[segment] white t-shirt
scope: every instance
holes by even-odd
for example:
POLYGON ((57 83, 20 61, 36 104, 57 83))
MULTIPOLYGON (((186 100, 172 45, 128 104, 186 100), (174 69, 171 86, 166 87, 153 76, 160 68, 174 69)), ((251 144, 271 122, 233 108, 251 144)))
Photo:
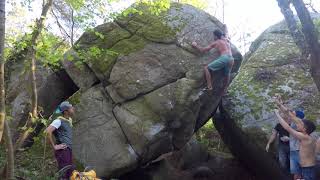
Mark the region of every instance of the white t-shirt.
POLYGON ((61 120, 59 119, 57 119, 55 120, 49 125, 55 127, 57 130, 61 125, 61 120))

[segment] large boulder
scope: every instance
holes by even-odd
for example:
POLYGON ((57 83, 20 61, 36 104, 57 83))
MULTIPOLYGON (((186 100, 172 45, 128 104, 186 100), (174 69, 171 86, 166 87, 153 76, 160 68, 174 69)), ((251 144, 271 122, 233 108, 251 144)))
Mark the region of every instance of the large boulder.
MULTIPOLYGON (((130 13, 126 16, 120 16, 113 22, 100 25, 92 30, 83 34, 76 44, 74 49, 69 51, 65 56, 63 63, 65 70, 80 89, 70 100, 75 104, 77 110, 74 127, 74 156, 81 164, 95 168, 99 176, 106 177, 115 176, 125 173, 138 166, 149 162, 162 154, 181 148, 187 143, 197 129, 209 119, 218 105, 221 98, 223 72, 217 72, 213 74, 214 88, 213 92, 202 92, 201 89, 206 86, 203 74, 203 66, 218 56, 215 50, 203 55, 198 54, 191 46, 193 40, 204 46, 213 40, 213 30, 222 28, 223 24, 215 18, 204 12, 189 5, 172 4, 170 8, 159 15, 153 15, 146 6, 142 5, 135 7, 143 13, 130 13)), ((241 64, 242 57, 238 50, 233 46, 232 50, 238 64, 241 64)), ((234 68, 233 72, 237 72, 238 68, 234 68)))
POLYGON ((226 104, 225 108, 232 119, 235 119, 242 129, 257 140, 257 143, 263 147, 265 146, 267 136, 271 134, 273 128, 277 122, 274 112, 275 107, 272 97, 277 93, 282 95, 286 105, 295 110, 301 109, 305 109, 306 118, 316 122, 320 117, 320 97, 317 89, 311 77, 308 63, 300 58, 300 53, 291 36, 285 22, 281 22, 269 28, 260 35, 258 39, 254 41, 237 77, 233 81, 229 89, 229 96, 226 100, 226 104))

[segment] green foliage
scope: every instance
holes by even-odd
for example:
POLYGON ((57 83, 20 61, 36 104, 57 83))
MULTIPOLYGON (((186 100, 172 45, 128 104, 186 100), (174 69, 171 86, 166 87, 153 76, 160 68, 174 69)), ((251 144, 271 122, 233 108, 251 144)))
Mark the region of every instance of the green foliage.
POLYGON ((63 55, 69 47, 65 42, 58 37, 52 34, 47 32, 43 32, 41 35, 40 39, 38 42, 36 49, 36 58, 42 62, 45 66, 48 66, 55 69, 59 68, 60 64, 61 57, 63 57, 63 55))
POLYGON ((80 10, 80 8, 82 8, 85 4, 85 0, 66 0, 64 1, 74 9, 76 10, 80 10))
POLYGON ((208 7, 208 2, 210 1, 206 0, 180 0, 179 2, 181 3, 188 4, 192 5, 200 9, 206 9, 204 8, 208 7))
POLYGON ((211 119, 202 127, 200 128, 196 134, 196 138, 200 144, 201 144, 205 147, 206 147, 209 152, 214 152, 218 151, 223 152, 229 152, 229 151, 223 142, 219 134, 215 128, 213 124, 211 119))
MULTIPOLYGON (((45 148, 45 139, 43 133, 36 138, 34 138, 34 145, 30 148, 24 151, 21 151, 16 154, 16 162, 15 166, 16 166, 15 172, 17 177, 24 179, 33 180, 56 180, 57 178, 55 177, 57 170, 56 163, 53 154, 52 148, 47 144, 45 148)), ((5 150, 3 146, 4 145, 0 145, 0 167, 4 167, 6 156, 5 150)))
MULTIPOLYGON (((51 33, 45 31, 44 30, 39 38, 37 45, 35 48, 36 52, 36 59, 40 61, 44 66, 49 67, 53 69, 58 69, 60 66, 60 62, 61 58, 66 51, 69 47, 65 42, 58 37, 51 33)), ((7 48, 6 51, 6 60, 16 62, 20 61, 25 63, 26 67, 25 68, 29 68, 29 63, 31 62, 25 62, 25 56, 26 58, 27 53, 27 49, 30 45, 31 34, 26 34, 20 38, 16 41, 12 43, 13 47, 11 48, 7 48)))
POLYGON ((140 15, 144 14, 143 13, 142 9, 154 15, 160 15, 160 13, 169 9, 170 7, 171 1, 169 0, 139 0, 135 5, 128 8, 122 12, 122 15, 126 17, 126 16, 138 13, 140 15), (140 8, 143 7, 145 8, 140 8))

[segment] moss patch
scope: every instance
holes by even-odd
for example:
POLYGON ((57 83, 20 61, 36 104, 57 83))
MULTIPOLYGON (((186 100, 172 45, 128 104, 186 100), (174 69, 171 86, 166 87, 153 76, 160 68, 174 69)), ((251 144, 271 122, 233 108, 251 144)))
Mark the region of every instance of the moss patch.
POLYGON ((76 44, 76 49, 81 49, 93 46, 96 46, 100 48, 109 48, 121 40, 127 38, 128 38, 132 35, 129 32, 123 29, 116 24, 114 23, 107 23, 96 27, 96 28, 89 30, 86 32, 81 36, 76 44))
POLYGON ((135 52, 144 48, 147 43, 148 42, 144 39, 138 36, 135 35, 131 37, 131 38, 123 40, 118 43, 111 48, 110 50, 115 52, 119 55, 127 55, 131 53, 135 52))

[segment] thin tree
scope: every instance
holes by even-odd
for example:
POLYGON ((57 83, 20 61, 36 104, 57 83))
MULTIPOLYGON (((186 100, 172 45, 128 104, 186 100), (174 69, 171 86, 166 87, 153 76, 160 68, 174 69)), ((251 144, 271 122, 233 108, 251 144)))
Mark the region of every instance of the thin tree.
POLYGON ((11 137, 10 130, 8 123, 5 119, 6 118, 5 101, 5 89, 4 72, 5 60, 4 55, 5 33, 5 7, 6 1, 4 0, 0 0, 0 143, 2 139, 2 135, 4 134, 5 142, 8 154, 7 157, 7 167, 8 167, 6 171, 6 179, 14 179, 14 160, 12 141, 11 137))
POLYGON ((42 10, 42 12, 40 18, 36 20, 36 23, 31 36, 30 44, 26 58, 31 61, 31 77, 32 91, 31 104, 32 108, 31 112, 31 116, 28 120, 26 127, 27 128, 22 134, 16 142, 15 151, 21 147, 26 139, 28 137, 32 130, 33 121, 37 119, 38 119, 38 97, 37 93, 36 74, 36 60, 35 58, 37 41, 44 27, 44 22, 47 16, 48 12, 52 6, 53 2, 53 0, 47 0, 44 4, 42 10))
POLYGON ((284 16, 292 36, 302 53, 306 53, 305 55, 310 61, 310 67, 311 75, 319 91, 320 91, 320 44, 318 41, 318 36, 317 31, 313 22, 310 14, 303 1, 304 0, 277 0, 282 13, 284 16), (292 3, 296 11, 302 26, 302 34, 298 27, 294 16, 290 7, 290 3, 292 3))
POLYGON ((14 178, 14 151, 13 147, 12 138, 10 130, 10 128, 7 121, 5 121, 4 130, 4 138, 7 151, 7 163, 5 169, 3 169, 3 176, 4 176, 9 180, 13 180, 14 178))
POLYGON ((0 0, 0 97, 1 95, 0 100, 0 143, 1 141, 4 129, 4 123, 6 114, 5 111, 5 91, 4 72, 5 61, 4 58, 4 48, 5 30, 5 0, 0 0))

